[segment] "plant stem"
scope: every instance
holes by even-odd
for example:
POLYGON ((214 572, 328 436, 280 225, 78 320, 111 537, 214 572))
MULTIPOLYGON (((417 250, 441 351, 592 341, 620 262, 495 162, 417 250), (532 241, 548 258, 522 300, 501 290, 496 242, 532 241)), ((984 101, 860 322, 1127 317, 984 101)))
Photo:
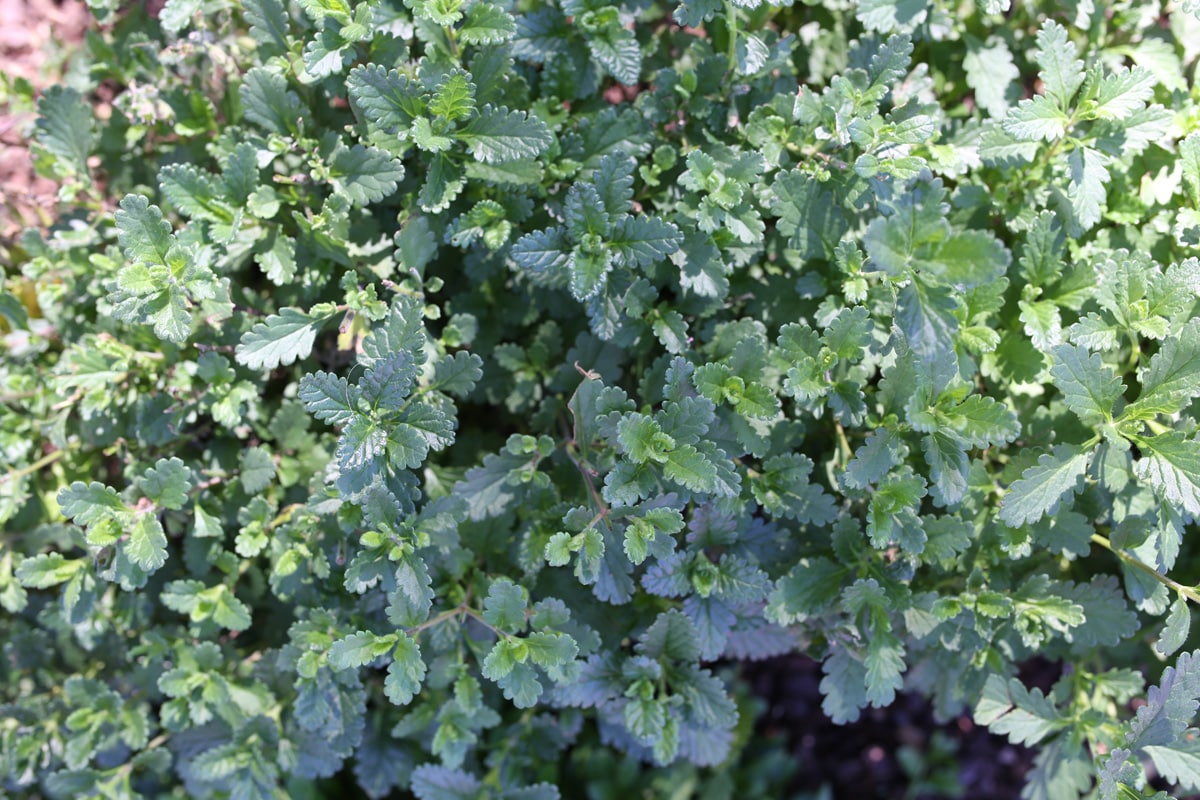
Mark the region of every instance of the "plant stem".
POLYGON ((736 48, 738 27, 737 26, 737 11, 736 7, 731 0, 725 0, 725 15, 727 24, 728 40, 727 50, 728 56, 728 67, 731 72, 736 70, 737 62, 737 57, 736 48))
POLYGON ((67 449, 60 449, 52 452, 23 468, 12 470, 0 477, 0 484, 3 484, 11 480, 15 480, 35 472, 61 459, 67 453, 67 449))
POLYGON ((1200 606, 1200 593, 1193 587, 1186 586, 1159 572, 1135 557, 1114 547, 1109 539, 1098 534, 1092 534, 1091 540, 1113 553, 1123 562, 1146 573, 1181 596, 1200 606))

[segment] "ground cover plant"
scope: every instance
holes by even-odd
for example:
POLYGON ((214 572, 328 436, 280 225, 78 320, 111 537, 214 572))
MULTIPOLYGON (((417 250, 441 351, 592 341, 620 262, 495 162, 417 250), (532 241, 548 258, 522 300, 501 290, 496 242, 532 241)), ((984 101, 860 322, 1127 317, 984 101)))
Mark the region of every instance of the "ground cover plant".
POLYGON ((60 185, 53 225, 5 243, 0 376, 0 606, 0 782, 11 797, 379 798, 772 797, 813 789, 754 728, 761 705, 738 679, 744 663, 801 651, 823 662, 823 712, 838 723, 917 691, 946 719, 969 707, 979 725, 1038 750, 1025 798, 1138 798, 1200 791, 1200 658, 1187 652, 1199 575, 1194 520, 1200 513, 1200 116, 1194 79, 1200 40, 1200 3, 851 0, 773 5, 755 0, 608 3, 603 0, 168 0, 162 7, 91 0, 96 25, 63 85, 42 92, 5 77, 4 101, 30 109, 37 170, 60 185), (1022 663, 1061 662, 1064 676, 1045 692, 1019 680, 1022 663))

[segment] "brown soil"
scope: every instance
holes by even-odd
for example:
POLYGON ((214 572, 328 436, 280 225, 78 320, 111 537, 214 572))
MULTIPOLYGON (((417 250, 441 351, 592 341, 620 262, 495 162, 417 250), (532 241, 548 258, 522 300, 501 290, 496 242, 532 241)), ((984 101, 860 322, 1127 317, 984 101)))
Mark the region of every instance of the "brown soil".
MULTIPOLYGON (((0 0, 0 66, 10 87, 20 79, 28 80, 38 93, 61 79, 62 66, 69 54, 78 51, 90 20, 86 5, 80 0, 0 0)), ((47 224, 46 213, 54 208, 57 186, 54 181, 35 175, 28 145, 28 138, 32 133, 37 115, 29 109, 11 106, 0 93, 0 197, 0 241, 10 239, 26 226, 47 224)))

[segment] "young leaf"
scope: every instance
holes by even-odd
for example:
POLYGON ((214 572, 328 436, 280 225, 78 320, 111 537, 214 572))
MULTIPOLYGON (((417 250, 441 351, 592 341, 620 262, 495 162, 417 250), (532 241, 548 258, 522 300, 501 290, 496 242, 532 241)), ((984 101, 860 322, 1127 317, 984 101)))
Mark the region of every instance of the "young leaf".
POLYGON ((244 334, 235 349, 236 362, 255 370, 271 369, 292 364, 297 360, 308 356, 312 349, 317 332, 333 317, 327 313, 319 313, 317 308, 307 313, 298 308, 281 308, 279 315, 271 315, 244 334))
POLYGON ((1200 516, 1200 442, 1185 436, 1182 432, 1170 431, 1153 437, 1145 438, 1139 437, 1137 441, 1143 456, 1134 463, 1134 472, 1140 479, 1145 481, 1170 502, 1175 504, 1194 517, 1200 516))

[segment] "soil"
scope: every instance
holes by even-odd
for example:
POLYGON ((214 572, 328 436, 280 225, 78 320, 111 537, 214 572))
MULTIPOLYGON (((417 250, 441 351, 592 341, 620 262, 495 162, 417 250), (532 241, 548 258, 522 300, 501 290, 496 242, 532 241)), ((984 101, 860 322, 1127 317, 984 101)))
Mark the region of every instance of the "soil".
MULTIPOLYGON (((0 68, 11 85, 21 79, 29 81, 38 92, 60 81, 62 65, 69 54, 78 51, 91 17, 82 0, 0 0, 0 68)), ((37 116, 31 109, 15 107, 5 102, 5 93, 0 93, 0 196, 0 241, 9 240, 27 225, 46 225, 45 211, 55 208, 56 182, 35 175, 27 143, 37 116)))
MULTIPOLYGON (((855 724, 834 725, 822 711, 819 686, 822 676, 820 663, 801 655, 788 655, 745 666, 743 673, 754 694, 768 702, 768 709, 758 722, 760 732, 769 737, 783 737, 797 764, 794 790, 810 792, 819 787, 827 787, 831 798, 879 798, 883 800, 921 800, 944 797, 968 797, 972 800, 1017 800, 1035 752, 1015 745, 975 725, 967 711, 947 724, 937 724, 926 700, 916 694, 902 693, 890 707, 866 710, 855 724)), ((1050 685, 1057 677, 1057 666, 1037 661, 1021 672, 1028 685, 1050 685)))

